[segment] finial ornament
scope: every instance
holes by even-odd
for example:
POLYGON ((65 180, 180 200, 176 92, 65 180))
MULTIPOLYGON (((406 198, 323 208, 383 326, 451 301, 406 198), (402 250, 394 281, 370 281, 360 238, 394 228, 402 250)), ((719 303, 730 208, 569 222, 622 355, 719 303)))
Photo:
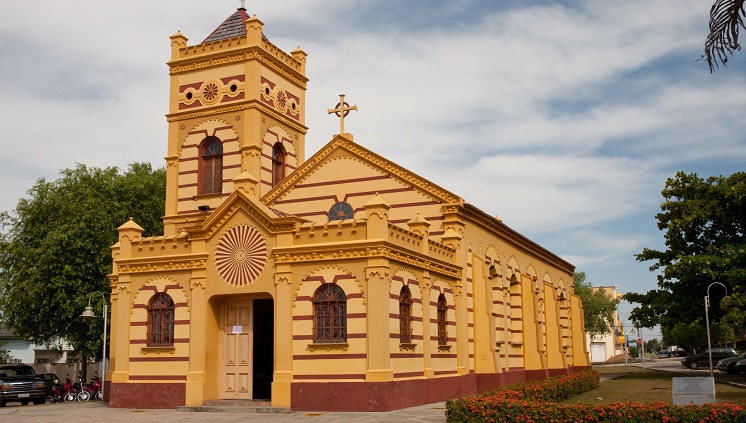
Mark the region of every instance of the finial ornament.
POLYGON ((240 9, 246 10, 245 9, 245 0, 240 0, 240 9))
POLYGON ((351 106, 346 102, 344 100, 345 95, 340 93, 340 102, 336 105, 334 109, 328 109, 328 115, 333 113, 340 118, 340 134, 344 134, 344 119, 352 110, 357 111, 357 106, 351 106))

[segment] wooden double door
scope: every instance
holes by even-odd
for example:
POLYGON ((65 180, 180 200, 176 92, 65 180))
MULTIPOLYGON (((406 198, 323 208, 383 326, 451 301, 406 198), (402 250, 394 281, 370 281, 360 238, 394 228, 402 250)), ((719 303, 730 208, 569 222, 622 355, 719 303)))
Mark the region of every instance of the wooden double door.
POLYGON ((273 371, 274 347, 274 326, 273 303, 271 299, 257 299, 244 298, 226 300, 222 306, 221 327, 221 381, 220 385, 221 399, 242 399, 267 400, 271 399, 271 386, 273 371))

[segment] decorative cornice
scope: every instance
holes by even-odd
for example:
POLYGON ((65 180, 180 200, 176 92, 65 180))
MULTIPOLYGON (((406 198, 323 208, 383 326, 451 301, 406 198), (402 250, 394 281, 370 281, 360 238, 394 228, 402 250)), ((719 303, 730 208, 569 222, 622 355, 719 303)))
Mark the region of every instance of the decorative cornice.
MULTIPOLYGON (((175 75, 202 69, 212 67, 254 60, 258 61, 263 65, 279 74, 284 78, 300 88, 305 89, 309 79, 287 64, 267 54, 257 47, 245 47, 238 51, 222 52, 215 54, 179 59, 168 62, 170 75, 175 75)), ((293 61, 292 57, 288 56, 293 61)))
POLYGON ((156 272, 199 269, 205 269, 208 256, 205 252, 201 254, 187 254, 179 256, 149 257, 116 260, 116 264, 118 269, 118 274, 156 272))
POLYGON ((233 112, 243 110, 256 109, 298 132, 305 135, 308 129, 307 127, 281 114, 275 110, 255 100, 251 100, 228 106, 219 106, 205 107, 197 111, 181 112, 171 113, 166 116, 168 122, 173 122, 214 115, 233 112))
POLYGON ((377 241, 362 241, 364 242, 317 244, 287 247, 275 247, 273 250, 275 263, 309 263, 321 261, 332 261, 377 258, 385 258, 414 267, 426 270, 449 278, 460 279, 462 275, 462 268, 459 266, 431 259, 425 256, 398 247, 385 242, 377 241))

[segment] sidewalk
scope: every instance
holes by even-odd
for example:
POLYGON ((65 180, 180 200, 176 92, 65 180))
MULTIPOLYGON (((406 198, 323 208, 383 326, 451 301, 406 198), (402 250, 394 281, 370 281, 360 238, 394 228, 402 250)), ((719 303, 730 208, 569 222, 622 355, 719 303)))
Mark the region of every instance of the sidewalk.
POLYGON ((332 423, 336 422, 363 423, 383 422, 390 423, 445 423, 445 403, 437 403, 388 412, 301 412, 279 413, 226 413, 178 412, 172 409, 160 409, 156 410, 111 408, 99 401, 21 406, 17 403, 11 403, 0 409, 0 422, 27 423, 54 423, 58 421, 70 422, 79 421, 95 421, 99 423, 161 423, 184 422, 206 423, 213 422, 229 423, 252 422, 286 423, 291 422, 332 423))

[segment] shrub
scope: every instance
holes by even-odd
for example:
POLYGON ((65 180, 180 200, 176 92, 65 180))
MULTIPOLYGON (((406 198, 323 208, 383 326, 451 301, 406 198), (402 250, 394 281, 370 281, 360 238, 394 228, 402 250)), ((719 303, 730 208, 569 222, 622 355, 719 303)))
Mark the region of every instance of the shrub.
POLYGON ((599 382, 599 376, 596 371, 587 370, 570 375, 551 378, 539 382, 521 383, 478 395, 446 401, 446 417, 448 422, 461 422, 492 423, 503 422, 528 423, 553 422, 557 423, 580 422, 690 423, 713 422, 746 422, 746 409, 740 404, 714 404, 678 406, 664 403, 614 403, 606 405, 568 405, 557 402, 596 388, 599 382))

